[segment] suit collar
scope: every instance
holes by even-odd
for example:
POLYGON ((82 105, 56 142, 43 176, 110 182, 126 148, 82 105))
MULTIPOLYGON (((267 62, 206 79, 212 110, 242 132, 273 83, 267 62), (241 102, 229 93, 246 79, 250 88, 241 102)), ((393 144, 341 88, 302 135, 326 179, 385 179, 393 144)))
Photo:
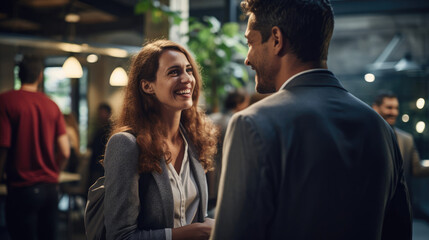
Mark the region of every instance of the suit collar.
POLYGON ((334 75, 332 72, 322 69, 324 70, 317 70, 309 72, 306 72, 295 77, 288 82, 282 89, 286 90, 290 89, 294 87, 305 86, 330 86, 340 88, 344 90, 345 90, 341 83, 339 81, 334 75))

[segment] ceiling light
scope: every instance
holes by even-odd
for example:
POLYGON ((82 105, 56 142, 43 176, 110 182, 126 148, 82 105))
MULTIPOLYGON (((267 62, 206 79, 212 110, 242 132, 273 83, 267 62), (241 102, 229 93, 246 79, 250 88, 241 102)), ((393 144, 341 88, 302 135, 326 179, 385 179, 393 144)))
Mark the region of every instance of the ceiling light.
POLYGON ((75 23, 80 21, 80 15, 79 15, 75 13, 68 13, 65 17, 65 21, 71 23, 75 23))
POLYGON ((87 56, 87 62, 92 63, 94 63, 98 61, 98 56, 95 54, 91 54, 87 56))
POLYGON ((111 56, 113 57, 124 58, 128 56, 128 52, 125 50, 117 48, 106 48, 104 49, 106 53, 106 54, 111 56))
POLYGON ((80 78, 83 76, 83 72, 82 67, 78 60, 75 57, 71 56, 64 62, 62 68, 66 77, 71 78, 80 78))
POLYGON ((62 50, 66 52, 68 52, 79 53, 83 51, 83 50, 82 46, 78 44, 66 43, 58 43, 58 47, 62 50))
POLYGON ((122 67, 118 67, 116 68, 115 68, 110 77, 110 81, 109 82, 111 86, 126 86, 128 82, 128 77, 126 72, 122 67))
POLYGON ((423 133, 423 132, 425 129, 425 123, 423 121, 419 121, 416 125, 416 131, 419 133, 423 133))
POLYGON ((407 122, 409 121, 409 115, 407 114, 403 114, 402 117, 402 121, 406 123, 407 122))
POLYGON ((364 78, 366 82, 374 82, 375 80, 375 75, 371 73, 366 73, 368 74, 365 74, 364 78))
POLYGON ((419 98, 416 102, 416 106, 418 109, 422 109, 423 108, 425 104, 425 100, 423 98, 419 98))

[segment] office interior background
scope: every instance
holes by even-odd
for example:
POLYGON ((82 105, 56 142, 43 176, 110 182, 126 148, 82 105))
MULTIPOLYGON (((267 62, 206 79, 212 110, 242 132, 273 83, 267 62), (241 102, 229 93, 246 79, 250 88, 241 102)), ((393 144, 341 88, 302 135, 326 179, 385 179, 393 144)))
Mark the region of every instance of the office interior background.
MULTIPOLYGON (((146 40, 163 36, 186 43, 186 38, 179 35, 189 30, 185 22, 175 26, 172 19, 155 20, 157 11, 141 11, 141 6, 148 2, 155 6, 169 6, 171 10, 180 11, 180 15, 185 18, 188 16, 203 21, 208 16, 216 17, 221 26, 229 22, 236 22, 239 27, 239 34, 243 35, 247 21, 242 15, 239 5, 240 0, 163 0, 157 1, 135 0, 3 0, 0 5, 0 92, 19 88, 19 81, 17 77, 17 64, 25 54, 35 54, 43 57, 46 65, 42 90, 53 99, 64 113, 74 113, 78 120, 80 135, 80 150, 84 154, 96 128, 98 104, 108 102, 113 107, 113 117, 117 116, 121 108, 124 84, 110 81, 113 71, 119 67, 127 72, 132 55, 138 52, 146 40), (63 64, 70 57, 77 59, 82 69, 82 74, 77 76, 69 76, 64 73, 63 64)), ((412 134, 422 160, 429 158, 429 0, 331 0, 336 18, 335 28, 329 51, 328 66, 339 78, 346 89, 369 105, 379 90, 383 89, 390 90, 397 94, 400 102, 400 114, 397 121, 398 127, 412 134)), ((416 201, 429 216, 429 179, 421 178, 412 182, 416 201)), ((244 87, 250 92, 254 91, 253 70, 244 67, 242 55, 233 57, 232 62, 246 69, 247 80, 239 79, 244 87)), ((226 82, 222 87, 226 90, 231 89, 236 85, 226 82)), ((220 111, 221 107, 211 108, 206 105, 207 112, 220 111)))

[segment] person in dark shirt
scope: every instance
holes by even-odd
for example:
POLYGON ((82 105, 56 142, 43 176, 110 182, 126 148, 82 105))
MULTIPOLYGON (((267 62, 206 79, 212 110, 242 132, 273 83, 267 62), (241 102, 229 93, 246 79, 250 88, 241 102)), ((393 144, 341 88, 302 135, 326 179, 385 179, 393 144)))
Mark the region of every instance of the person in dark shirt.
POLYGON ((100 162, 104 155, 105 147, 107 143, 107 140, 111 130, 111 123, 110 119, 112 114, 112 110, 109 104, 105 103, 101 103, 98 108, 98 122, 97 124, 98 128, 94 136, 90 147, 92 151, 90 162, 90 170, 89 185, 93 184, 98 178, 104 175, 104 169, 100 162))

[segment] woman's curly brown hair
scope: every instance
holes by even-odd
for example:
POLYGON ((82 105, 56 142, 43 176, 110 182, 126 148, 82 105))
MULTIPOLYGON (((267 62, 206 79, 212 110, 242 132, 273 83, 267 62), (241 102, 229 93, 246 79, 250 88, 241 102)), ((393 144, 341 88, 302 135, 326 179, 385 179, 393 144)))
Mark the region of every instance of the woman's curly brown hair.
POLYGON ((152 171, 161 172, 160 160, 164 158, 168 163, 171 162, 170 153, 165 144, 164 140, 165 136, 163 124, 160 117, 160 103, 155 96, 145 93, 142 89, 142 80, 152 82, 156 81, 156 75, 159 65, 159 59, 162 53, 167 50, 171 50, 178 51, 184 54, 189 62, 192 66, 195 79, 195 87, 192 95, 193 105, 191 108, 182 111, 180 122, 185 129, 189 139, 195 147, 199 155, 199 160, 205 170, 212 170, 213 166, 212 158, 216 151, 217 133, 212 123, 198 107, 197 108, 202 81, 198 65, 187 50, 178 44, 168 40, 159 40, 146 44, 138 54, 133 59, 128 76, 129 80, 128 84, 125 90, 125 97, 122 112, 115 124, 111 135, 119 132, 126 131, 132 132, 135 136, 140 150, 139 157, 139 172, 150 172, 152 171))

